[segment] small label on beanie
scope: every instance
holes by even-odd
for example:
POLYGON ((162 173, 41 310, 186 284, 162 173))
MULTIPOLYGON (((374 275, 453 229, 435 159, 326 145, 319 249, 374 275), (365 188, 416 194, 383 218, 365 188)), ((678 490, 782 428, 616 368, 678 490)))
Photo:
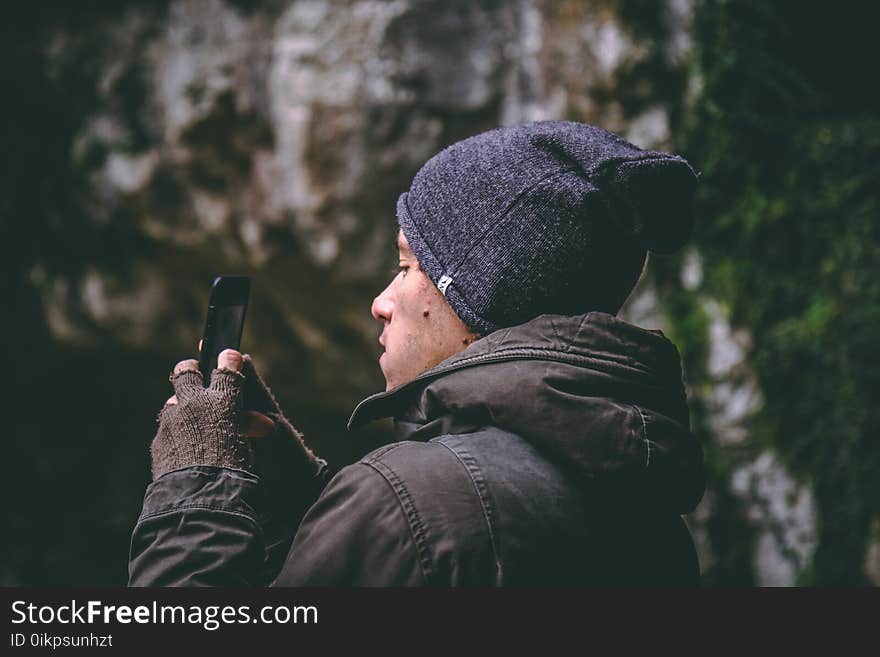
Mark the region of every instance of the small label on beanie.
POLYGON ((437 285, 438 290, 445 296, 446 295, 446 291, 448 287, 453 281, 451 277, 447 275, 443 275, 440 279, 437 285))

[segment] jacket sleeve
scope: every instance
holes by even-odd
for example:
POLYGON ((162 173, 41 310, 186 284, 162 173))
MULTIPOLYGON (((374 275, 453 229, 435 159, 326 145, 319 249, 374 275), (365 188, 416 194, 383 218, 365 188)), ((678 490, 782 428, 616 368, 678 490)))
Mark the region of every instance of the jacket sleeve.
MULTIPOLYGON (((129 586, 262 586, 272 581, 282 564, 302 515, 293 507, 284 518, 275 512, 258 477, 248 472, 224 467, 193 466, 166 473, 148 486, 144 499, 143 510, 132 533, 129 564, 129 586)), ((315 479, 302 489, 306 497, 296 506, 305 510, 318 495, 326 480, 327 472, 324 468, 315 479)))
POLYGON ((414 527, 404 508, 405 503, 384 476, 369 464, 361 462, 344 468, 332 479, 316 502, 306 514, 293 542, 291 550, 276 582, 280 586, 422 586, 428 584, 421 563, 428 555, 421 554, 414 539, 414 531, 418 532, 418 524, 414 527))

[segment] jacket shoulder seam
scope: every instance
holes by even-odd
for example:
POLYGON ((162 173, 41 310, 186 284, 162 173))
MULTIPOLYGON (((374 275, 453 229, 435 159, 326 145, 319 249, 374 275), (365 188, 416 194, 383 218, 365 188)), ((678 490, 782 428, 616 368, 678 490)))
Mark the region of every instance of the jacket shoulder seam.
POLYGON ((496 569, 496 584, 500 584, 502 579, 502 567, 500 559, 497 535, 494 524, 494 506, 481 471, 474 457, 464 448, 453 449, 441 439, 432 442, 441 445, 451 453, 464 469, 472 483, 480 503, 480 507, 486 524, 496 569))
POLYGON ((370 465, 375 461, 406 444, 406 441, 402 441, 389 444, 381 447, 368 454, 360 459, 359 463, 366 465, 370 465))
MULTIPOLYGON (((417 553, 417 559, 421 573, 426 582, 430 582, 433 572, 431 556, 426 535, 426 528, 413 499, 400 476, 390 467, 376 458, 367 459, 359 462, 371 468, 379 474, 393 490, 406 519, 417 553)), ((391 449, 381 452, 384 454, 391 449)))

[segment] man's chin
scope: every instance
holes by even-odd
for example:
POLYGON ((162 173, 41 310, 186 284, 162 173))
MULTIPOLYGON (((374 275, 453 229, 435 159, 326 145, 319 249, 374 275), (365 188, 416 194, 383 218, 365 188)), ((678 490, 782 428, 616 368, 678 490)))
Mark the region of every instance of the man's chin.
POLYGON ((386 382, 386 386, 385 391, 389 391, 393 386, 393 381, 389 376, 385 368, 386 352, 384 352, 380 355, 379 362, 379 366, 383 376, 386 382))

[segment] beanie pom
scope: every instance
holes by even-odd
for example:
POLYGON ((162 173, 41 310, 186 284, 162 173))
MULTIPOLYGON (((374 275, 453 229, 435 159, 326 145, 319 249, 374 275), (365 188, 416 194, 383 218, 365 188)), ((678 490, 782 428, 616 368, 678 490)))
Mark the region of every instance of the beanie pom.
POLYGON ((693 205, 697 177, 690 165, 681 157, 659 154, 655 157, 622 161, 611 167, 601 185, 602 190, 611 198, 619 226, 644 248, 655 253, 668 254, 677 250, 687 242, 693 229, 694 218, 693 205))

